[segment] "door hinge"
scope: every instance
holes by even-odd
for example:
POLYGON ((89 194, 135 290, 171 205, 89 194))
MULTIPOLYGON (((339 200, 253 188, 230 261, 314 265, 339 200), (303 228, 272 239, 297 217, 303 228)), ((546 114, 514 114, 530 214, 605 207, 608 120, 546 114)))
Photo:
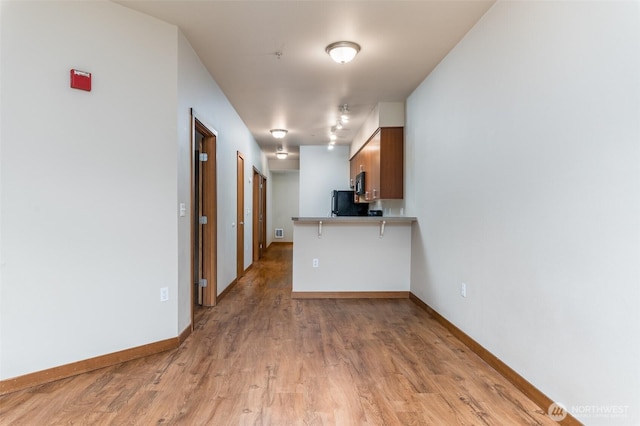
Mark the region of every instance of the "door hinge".
POLYGON ((203 288, 206 287, 207 287, 208 283, 207 279, 200 279, 199 282, 199 286, 203 288))
POLYGON ((207 224, 208 220, 207 216, 200 216, 199 219, 199 224, 203 225, 207 224))
POLYGON ((205 162, 208 161, 208 154, 206 153, 200 153, 199 155, 199 159, 201 162, 205 162))

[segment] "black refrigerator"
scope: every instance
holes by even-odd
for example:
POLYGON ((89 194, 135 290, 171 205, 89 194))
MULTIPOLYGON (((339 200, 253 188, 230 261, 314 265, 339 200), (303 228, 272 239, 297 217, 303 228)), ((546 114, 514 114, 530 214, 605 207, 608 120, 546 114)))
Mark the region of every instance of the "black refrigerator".
POLYGON ((354 203, 354 191, 352 190, 332 190, 331 205, 331 211, 333 216, 368 216, 368 204, 364 203, 354 203))

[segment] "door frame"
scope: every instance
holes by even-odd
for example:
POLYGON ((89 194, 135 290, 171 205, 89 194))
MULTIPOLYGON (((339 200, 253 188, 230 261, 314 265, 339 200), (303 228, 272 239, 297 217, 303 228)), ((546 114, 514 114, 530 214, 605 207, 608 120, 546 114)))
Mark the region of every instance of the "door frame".
POLYGON ((193 280, 195 267, 194 262, 196 254, 194 248, 194 244, 196 240, 195 233, 200 231, 195 222, 199 220, 199 212, 195 211, 195 199, 201 194, 196 194, 195 181, 195 162, 201 160, 196 157, 197 146, 196 133, 198 132, 203 135, 203 148, 208 156, 207 161, 200 164, 200 169, 202 173, 202 186, 200 191, 203 195, 199 203, 203 216, 207 216, 207 222, 202 231, 203 268, 206 272, 207 286, 203 288, 202 301, 204 306, 215 306, 217 302, 217 173, 216 156, 218 132, 204 121, 192 108, 191 113, 191 153, 190 176, 190 209, 191 213, 190 230, 190 276, 189 280, 190 286, 191 325, 192 331, 195 325, 194 310, 194 285, 193 280))

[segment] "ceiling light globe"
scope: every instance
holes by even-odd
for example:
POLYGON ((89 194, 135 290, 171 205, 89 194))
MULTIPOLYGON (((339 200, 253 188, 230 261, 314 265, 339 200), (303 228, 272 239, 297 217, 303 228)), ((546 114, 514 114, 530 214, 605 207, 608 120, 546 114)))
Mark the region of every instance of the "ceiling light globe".
POLYGON ((288 153, 286 152, 277 152, 276 154, 276 158, 279 159, 286 159, 288 155, 288 153))
POLYGON ((331 44, 326 47, 326 51, 331 57, 335 62, 343 64, 349 62, 354 59, 356 55, 360 50, 360 46, 354 42, 346 41, 340 41, 331 44))
POLYGON ((281 139, 285 137, 288 132, 286 129, 271 129, 270 131, 273 137, 277 139, 281 139))

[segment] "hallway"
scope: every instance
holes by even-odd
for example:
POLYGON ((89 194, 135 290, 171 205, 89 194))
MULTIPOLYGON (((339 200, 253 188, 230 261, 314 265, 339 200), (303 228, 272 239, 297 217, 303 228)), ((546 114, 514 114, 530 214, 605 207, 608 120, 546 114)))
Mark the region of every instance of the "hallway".
POLYGON ((292 245, 274 243, 267 251, 264 259, 256 263, 215 308, 203 309, 196 313, 196 328, 181 348, 0 397, 0 420, 3 425, 52 425, 67 424, 122 425, 180 424, 189 425, 387 425, 458 424, 491 425, 555 424, 544 412, 452 336, 425 312, 408 299, 330 300, 294 300, 290 299, 292 245))

